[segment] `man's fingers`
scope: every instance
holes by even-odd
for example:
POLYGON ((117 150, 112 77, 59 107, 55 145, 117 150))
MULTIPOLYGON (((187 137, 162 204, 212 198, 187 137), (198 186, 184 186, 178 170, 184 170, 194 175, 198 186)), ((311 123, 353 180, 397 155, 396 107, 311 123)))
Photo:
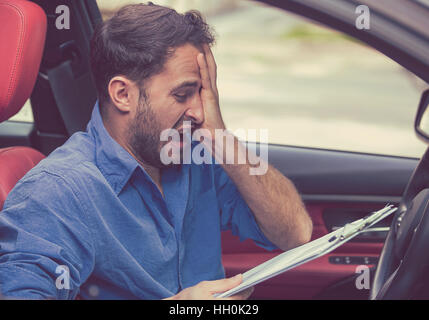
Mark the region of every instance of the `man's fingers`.
POLYGON ((254 291, 254 287, 251 287, 235 295, 231 296, 225 299, 228 300, 247 300, 251 295, 254 291))
POLYGON ((206 59, 210 77, 213 90, 217 90, 216 80, 217 82, 217 66, 212 52, 208 44, 204 44, 203 47, 206 59))
POLYGON ((201 78, 202 80, 202 84, 203 88, 208 90, 212 90, 210 77, 209 75, 208 68, 206 60, 204 56, 204 54, 200 53, 199 55, 198 53, 197 59, 200 71, 201 78))
POLYGON ((208 289, 212 294, 225 292, 239 285, 242 281, 242 276, 243 275, 239 274, 235 276, 230 278, 229 278, 217 280, 205 282, 205 284, 209 286, 208 289))

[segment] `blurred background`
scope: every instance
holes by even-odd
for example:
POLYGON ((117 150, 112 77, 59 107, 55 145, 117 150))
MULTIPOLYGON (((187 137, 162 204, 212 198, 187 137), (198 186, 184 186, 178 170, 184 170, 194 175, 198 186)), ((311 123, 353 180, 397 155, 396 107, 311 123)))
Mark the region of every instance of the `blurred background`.
MULTIPOLYGON (((413 121, 421 93, 428 85, 380 53, 342 34, 281 10, 252 1, 236 0, 155 0, 154 3, 171 7, 180 12, 196 9, 203 13, 217 35, 217 42, 213 50, 218 66, 218 83, 222 113, 227 126, 232 131, 239 128, 250 129, 269 129, 269 143, 412 157, 421 157, 426 147, 414 134, 413 121)), ((104 19, 109 18, 123 5, 142 1, 118 0, 97 0, 104 19)), ((14 118, 22 121, 33 117, 28 107, 14 118)), ((240 137, 249 140, 258 140, 258 137, 240 137)))

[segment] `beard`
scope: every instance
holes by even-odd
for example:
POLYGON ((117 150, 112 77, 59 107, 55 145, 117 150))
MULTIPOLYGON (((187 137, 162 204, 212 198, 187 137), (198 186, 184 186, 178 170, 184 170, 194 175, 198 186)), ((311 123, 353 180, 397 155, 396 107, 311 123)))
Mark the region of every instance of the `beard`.
POLYGON ((160 124, 151 106, 148 98, 144 95, 142 95, 139 100, 136 115, 129 123, 129 145, 136 156, 142 163, 162 169, 169 166, 162 163, 160 156, 161 144, 160 140, 161 128, 160 124))

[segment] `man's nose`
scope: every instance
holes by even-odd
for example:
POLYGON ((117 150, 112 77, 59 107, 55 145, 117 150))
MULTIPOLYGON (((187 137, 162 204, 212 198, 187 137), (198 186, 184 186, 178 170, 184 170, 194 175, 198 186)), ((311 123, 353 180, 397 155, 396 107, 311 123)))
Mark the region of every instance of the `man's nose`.
POLYGON ((204 122, 204 111, 203 106, 200 95, 199 94, 195 94, 192 100, 190 100, 188 105, 187 106, 188 109, 186 110, 185 115, 192 120, 195 124, 200 125, 204 122))

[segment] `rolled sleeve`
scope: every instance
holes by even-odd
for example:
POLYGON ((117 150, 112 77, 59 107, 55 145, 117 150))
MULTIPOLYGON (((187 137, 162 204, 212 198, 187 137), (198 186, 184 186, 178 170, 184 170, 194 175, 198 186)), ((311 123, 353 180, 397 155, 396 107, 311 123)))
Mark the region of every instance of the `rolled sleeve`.
POLYGON ((252 239, 259 246, 267 250, 274 250, 278 247, 269 241, 260 229, 251 210, 246 203, 235 185, 220 165, 215 165, 215 181, 219 206, 221 209, 221 231, 230 230, 234 235, 239 236, 241 242, 247 239, 252 239))
POLYGON ((46 172, 42 172, 22 179, 8 196, 0 216, 0 290, 5 297, 15 297, 29 299, 72 299, 77 295, 80 286, 88 277, 92 271, 95 258, 92 238, 84 212, 75 190, 71 188, 70 182, 66 182, 62 177, 46 172), (62 286, 57 286, 57 279, 62 276, 62 286), (67 275, 63 274, 67 269, 67 275))

